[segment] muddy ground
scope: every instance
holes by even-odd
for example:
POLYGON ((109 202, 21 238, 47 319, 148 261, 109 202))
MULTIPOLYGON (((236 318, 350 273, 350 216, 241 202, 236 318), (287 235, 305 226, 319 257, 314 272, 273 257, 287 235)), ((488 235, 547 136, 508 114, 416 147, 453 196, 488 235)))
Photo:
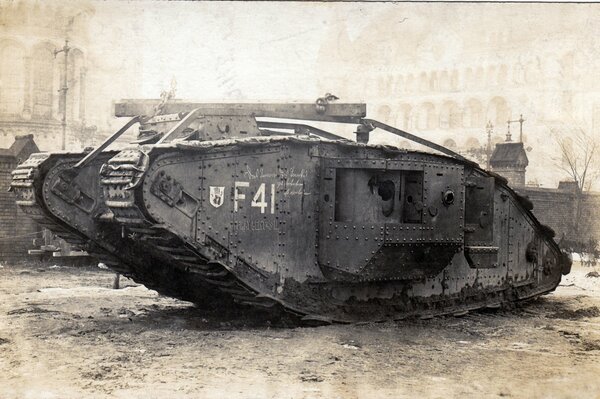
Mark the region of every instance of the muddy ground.
POLYGON ((314 328, 288 327, 253 319, 252 315, 219 314, 202 311, 187 303, 160 296, 144 287, 125 281, 126 288, 111 290, 113 275, 102 269, 3 264, 0 270, 0 398, 372 398, 431 397, 600 398, 600 277, 585 277, 589 272, 600 270, 576 265, 556 292, 514 309, 471 313, 465 316, 357 325, 334 325, 314 328))

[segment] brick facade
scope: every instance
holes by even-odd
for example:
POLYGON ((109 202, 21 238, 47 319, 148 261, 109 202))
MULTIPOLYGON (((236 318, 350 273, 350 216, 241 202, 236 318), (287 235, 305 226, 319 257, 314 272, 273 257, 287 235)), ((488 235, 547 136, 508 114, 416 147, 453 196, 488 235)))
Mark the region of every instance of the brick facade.
POLYGON ((7 149, 0 149, 0 261, 15 261, 25 259, 28 253, 28 249, 33 247, 32 240, 41 234, 41 228, 30 218, 25 215, 18 207, 15 202, 13 194, 8 191, 11 180, 11 171, 15 169, 18 163, 24 161, 30 154, 38 151, 37 147, 33 140, 33 136, 28 135, 24 136, 18 136, 12 146, 7 149))

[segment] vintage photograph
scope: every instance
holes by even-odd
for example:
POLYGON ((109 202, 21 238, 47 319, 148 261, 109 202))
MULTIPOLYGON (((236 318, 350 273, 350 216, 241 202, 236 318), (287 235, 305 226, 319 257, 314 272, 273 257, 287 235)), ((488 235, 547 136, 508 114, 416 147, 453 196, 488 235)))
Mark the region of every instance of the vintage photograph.
POLYGON ((101 0, 0 0, 0 399, 119 398, 358 398, 600 398, 600 63, 600 4, 513 2, 336 2, 101 0))

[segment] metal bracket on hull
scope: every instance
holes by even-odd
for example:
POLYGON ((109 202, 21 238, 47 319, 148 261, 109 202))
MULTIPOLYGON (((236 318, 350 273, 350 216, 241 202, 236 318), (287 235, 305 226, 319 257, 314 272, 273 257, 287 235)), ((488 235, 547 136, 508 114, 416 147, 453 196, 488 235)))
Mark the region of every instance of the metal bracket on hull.
POLYGON ((73 167, 61 171, 56 181, 51 188, 52 192, 68 203, 74 205, 88 213, 93 209, 95 203, 94 199, 85 193, 75 181, 79 174, 88 166, 113 142, 135 124, 141 122, 141 117, 137 116, 131 119, 120 129, 108 138, 101 144, 76 163, 73 167))
POLYGON ((200 108, 196 108, 188 113, 183 119, 160 139, 156 144, 161 144, 170 140, 180 134, 184 129, 188 127, 188 125, 200 115, 200 108))
POLYGON ((73 169, 78 170, 82 168, 91 162, 95 158, 105 149, 131 127, 135 124, 140 122, 142 118, 139 116, 135 116, 128 121, 124 126, 108 138, 101 144, 89 153, 74 166, 73 169))
POLYGON ((94 199, 81 190, 78 184, 73 181, 67 181, 64 179, 64 175, 59 175, 57 179, 53 184, 51 190, 52 192, 65 201, 78 207, 87 213, 91 212, 95 203, 94 199))
POLYGON ((151 186, 151 192, 170 207, 174 207, 178 209, 191 219, 195 214, 199 205, 197 200, 183 189, 182 184, 161 170, 155 178, 151 186))
POLYGON ((294 134, 312 134, 324 138, 334 140, 340 140, 341 137, 332 133, 319 129, 309 125, 304 124, 281 122, 262 121, 258 121, 258 127, 261 128, 284 129, 289 129, 294 131, 294 134))
POLYGON ((372 126, 376 128, 379 128, 393 134, 407 139, 422 145, 440 152, 444 154, 469 163, 473 162, 455 152, 450 150, 447 148, 427 140, 404 131, 400 129, 396 128, 375 120, 369 119, 362 119, 361 124, 368 126, 372 126))
POLYGON ((464 246, 465 257, 470 267, 479 269, 484 268, 494 268, 498 267, 498 256, 499 248, 494 246, 464 246))

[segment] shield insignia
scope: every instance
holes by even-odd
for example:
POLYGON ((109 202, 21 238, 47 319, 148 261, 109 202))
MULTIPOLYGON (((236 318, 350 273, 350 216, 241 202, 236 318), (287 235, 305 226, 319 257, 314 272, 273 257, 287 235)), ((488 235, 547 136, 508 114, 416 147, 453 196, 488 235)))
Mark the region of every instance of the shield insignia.
POLYGON ((210 186, 209 201, 212 206, 216 208, 220 207, 223 203, 224 199, 224 191, 225 187, 217 186, 210 186))

